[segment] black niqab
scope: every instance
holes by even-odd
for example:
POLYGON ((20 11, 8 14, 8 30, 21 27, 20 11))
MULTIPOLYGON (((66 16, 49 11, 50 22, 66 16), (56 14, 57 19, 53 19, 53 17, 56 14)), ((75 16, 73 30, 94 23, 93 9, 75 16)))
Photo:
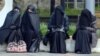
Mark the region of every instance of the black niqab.
POLYGON ((82 27, 80 28, 84 27, 82 28, 87 27, 91 26, 92 20, 92 15, 90 11, 86 9, 82 11, 79 21, 78 27, 82 27))
POLYGON ((52 15, 51 18, 50 26, 51 25, 53 27, 60 27, 58 28, 62 27, 62 26, 64 22, 64 14, 63 10, 59 5, 56 9, 55 7, 55 10, 52 15))
MULTIPOLYGON (((40 25, 39 16, 37 15, 35 7, 33 5, 29 5, 26 10, 22 18, 22 23, 21 27, 23 36, 24 38, 25 43, 26 41, 27 47, 28 52, 32 44, 32 40, 35 39, 36 41, 36 39, 40 40, 40 35, 39 31, 40 29, 40 25), (31 10, 31 12, 28 11, 31 10)), ((37 46, 40 46, 38 44, 37 44, 37 46)), ((39 47, 36 47, 36 49, 37 48, 39 47)))
POLYGON ((46 44, 47 46, 47 42, 51 43, 50 44, 50 52, 53 53, 66 53, 66 47, 65 40, 69 37, 67 33, 68 25, 68 19, 66 15, 64 13, 62 9, 63 8, 59 6, 55 8, 55 10, 52 15, 50 19, 50 21, 48 25, 48 30, 49 30, 47 34, 46 33, 46 37, 45 37, 43 42, 45 46, 46 44), (63 29, 62 30, 62 31, 59 30, 63 29))

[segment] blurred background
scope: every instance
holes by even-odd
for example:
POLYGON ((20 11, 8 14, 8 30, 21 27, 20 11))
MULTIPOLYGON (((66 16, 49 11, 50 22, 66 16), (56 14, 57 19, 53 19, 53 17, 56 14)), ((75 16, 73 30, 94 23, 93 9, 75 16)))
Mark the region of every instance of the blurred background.
MULTIPOLYGON (((47 30, 47 23, 50 17, 51 13, 51 8, 53 5, 54 2, 55 4, 55 6, 54 7, 61 4, 61 0, 54 0, 52 3, 51 0, 13 0, 13 6, 18 5, 21 7, 21 13, 22 15, 29 4, 34 4, 37 9, 37 11, 40 17, 41 23, 40 27, 41 26, 40 32, 41 31, 43 36, 46 34, 47 30)), ((62 4, 64 3, 65 5, 64 4, 65 10, 66 15, 69 17, 69 22, 70 22, 68 34, 71 36, 72 36, 76 29, 77 20, 81 12, 85 7, 85 0, 65 0, 62 4)), ((100 22, 99 24, 100 20, 100 0, 94 0, 96 1, 95 4, 95 14, 97 18, 97 30, 98 28, 97 33, 100 38, 100 32, 99 27, 100 29, 100 22)), ((3 8, 5 2, 3 1, 5 0, 0 0, 0 9, 2 9, 2 6, 3 8)))

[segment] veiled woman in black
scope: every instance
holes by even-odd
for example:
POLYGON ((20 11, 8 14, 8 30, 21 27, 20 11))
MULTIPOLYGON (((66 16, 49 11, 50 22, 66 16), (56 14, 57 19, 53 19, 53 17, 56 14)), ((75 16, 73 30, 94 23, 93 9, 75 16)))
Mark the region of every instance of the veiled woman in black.
POLYGON ((67 33, 68 27, 69 22, 68 24, 68 17, 65 15, 63 10, 62 7, 58 6, 57 6, 54 11, 50 19, 48 26, 48 33, 47 33, 45 38, 44 39, 43 43, 45 44, 43 45, 47 45, 47 42, 51 43, 50 44, 50 53, 66 53, 66 47, 65 40, 70 37, 68 35, 67 33))
POLYGON ((95 20, 92 19, 94 19, 92 14, 91 13, 88 9, 84 9, 82 12, 80 17, 79 20, 78 26, 76 31, 74 35, 73 34, 73 39, 76 40, 75 49, 75 53, 86 54, 90 54, 91 52, 92 36, 92 32, 96 30, 94 29, 93 28, 93 24, 91 23, 95 20))
MULTIPOLYGON (((20 10, 19 6, 15 6, 13 9, 13 10, 10 11, 7 15, 5 21, 3 25, 0 29, 0 44, 4 43, 4 42, 8 43, 13 41, 16 34, 15 32, 18 30, 19 31, 21 19, 20 18, 20 10)), ((20 34, 19 32, 18 34, 20 34)))
POLYGON ((38 14, 36 12, 36 7, 35 9, 34 5, 29 5, 26 10, 22 18, 22 23, 21 27, 23 36, 25 38, 23 38, 27 45, 27 51, 30 52, 38 52, 39 51, 39 47, 40 35, 39 30, 40 32, 40 22, 38 14), (32 46, 33 46, 33 47, 32 48, 32 46), (32 50, 33 49, 35 50, 32 50))

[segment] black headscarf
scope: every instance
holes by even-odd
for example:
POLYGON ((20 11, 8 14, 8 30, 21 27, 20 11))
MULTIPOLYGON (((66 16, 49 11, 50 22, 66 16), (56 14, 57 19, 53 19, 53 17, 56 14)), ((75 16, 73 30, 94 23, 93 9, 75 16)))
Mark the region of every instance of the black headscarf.
POLYGON ((84 9, 82 12, 80 17, 79 20, 78 28, 90 27, 92 22, 92 16, 91 12, 87 9, 84 9))
POLYGON ((13 23, 14 25, 15 21, 17 21, 17 18, 19 21, 18 17, 20 16, 20 12, 16 11, 13 9, 18 9, 20 11, 20 8, 17 6, 13 8, 7 15, 4 23, 2 27, 1 26, 1 30, 3 28, 4 29, 5 28, 9 28, 13 23))
POLYGON ((32 13, 36 14, 36 9, 34 5, 29 5, 26 10, 25 13, 27 12, 28 14, 29 10, 28 12, 29 8, 32 12, 32 13))
POLYGON ((48 24, 50 24, 49 27, 53 27, 57 28, 58 27, 59 28, 63 26, 64 22, 64 12, 61 6, 57 6, 54 11, 51 17, 50 23, 48 24))
MULTIPOLYGON (((36 12, 36 9, 34 5, 29 5, 26 10, 23 16, 22 22, 22 26, 24 26, 24 29, 28 27, 29 26, 31 26, 32 29, 37 33, 39 33, 40 25, 39 17, 36 12), (31 12, 29 12, 29 10, 30 8, 31 12), (28 26, 25 26, 27 25, 28 23, 28 26)), ((22 28, 22 30, 23 30, 23 29, 22 28)))
POLYGON ((19 5, 18 5, 14 6, 15 7, 11 10, 18 9, 20 11, 21 10, 19 5))

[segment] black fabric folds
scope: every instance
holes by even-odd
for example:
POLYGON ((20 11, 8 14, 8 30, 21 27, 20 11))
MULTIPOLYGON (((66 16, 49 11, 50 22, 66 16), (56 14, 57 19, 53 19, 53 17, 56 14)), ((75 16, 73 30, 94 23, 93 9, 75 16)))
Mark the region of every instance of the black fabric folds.
MULTIPOLYGON (((40 29, 40 22, 39 17, 36 12, 36 10, 34 6, 35 5, 29 5, 26 10, 22 18, 22 22, 21 26, 22 34, 24 38, 23 38, 27 45, 27 50, 30 51, 30 47, 33 46, 32 43, 34 44, 34 41, 31 41, 34 39, 39 41, 36 42, 40 42, 40 38, 41 40, 40 35, 40 31, 39 33, 40 29)), ((38 45, 39 47, 39 45, 38 43, 35 47, 35 44, 33 48, 37 48, 37 50, 36 51, 40 48, 36 46, 38 45)), ((34 50, 34 52, 35 52, 35 51, 34 50)))
POLYGON ((55 10, 52 15, 48 24, 48 31, 45 37, 43 42, 45 46, 46 44, 47 46, 48 41, 50 44, 50 52, 53 53, 66 53, 66 47, 65 40, 69 38, 68 34, 67 33, 69 22, 68 21, 68 17, 65 15, 63 10, 62 7, 59 6, 55 8, 55 10))
POLYGON ((81 16, 80 16, 78 25, 76 31, 73 36, 73 39, 76 40, 75 49, 75 53, 88 54, 92 53, 91 52, 92 36, 92 31, 94 31, 90 28, 92 28, 92 25, 91 25, 93 21, 93 17, 92 19, 93 16, 89 10, 88 9, 84 9, 81 14, 81 16))
POLYGON ((3 44, 4 42, 9 43, 9 40, 13 40, 15 33, 14 35, 13 32, 15 30, 19 28, 20 28, 21 19, 20 16, 20 11, 17 6, 14 8, 14 9, 7 14, 5 21, 3 25, 0 29, 0 44, 3 44), (13 38, 9 37, 13 34, 13 36, 13 38))

